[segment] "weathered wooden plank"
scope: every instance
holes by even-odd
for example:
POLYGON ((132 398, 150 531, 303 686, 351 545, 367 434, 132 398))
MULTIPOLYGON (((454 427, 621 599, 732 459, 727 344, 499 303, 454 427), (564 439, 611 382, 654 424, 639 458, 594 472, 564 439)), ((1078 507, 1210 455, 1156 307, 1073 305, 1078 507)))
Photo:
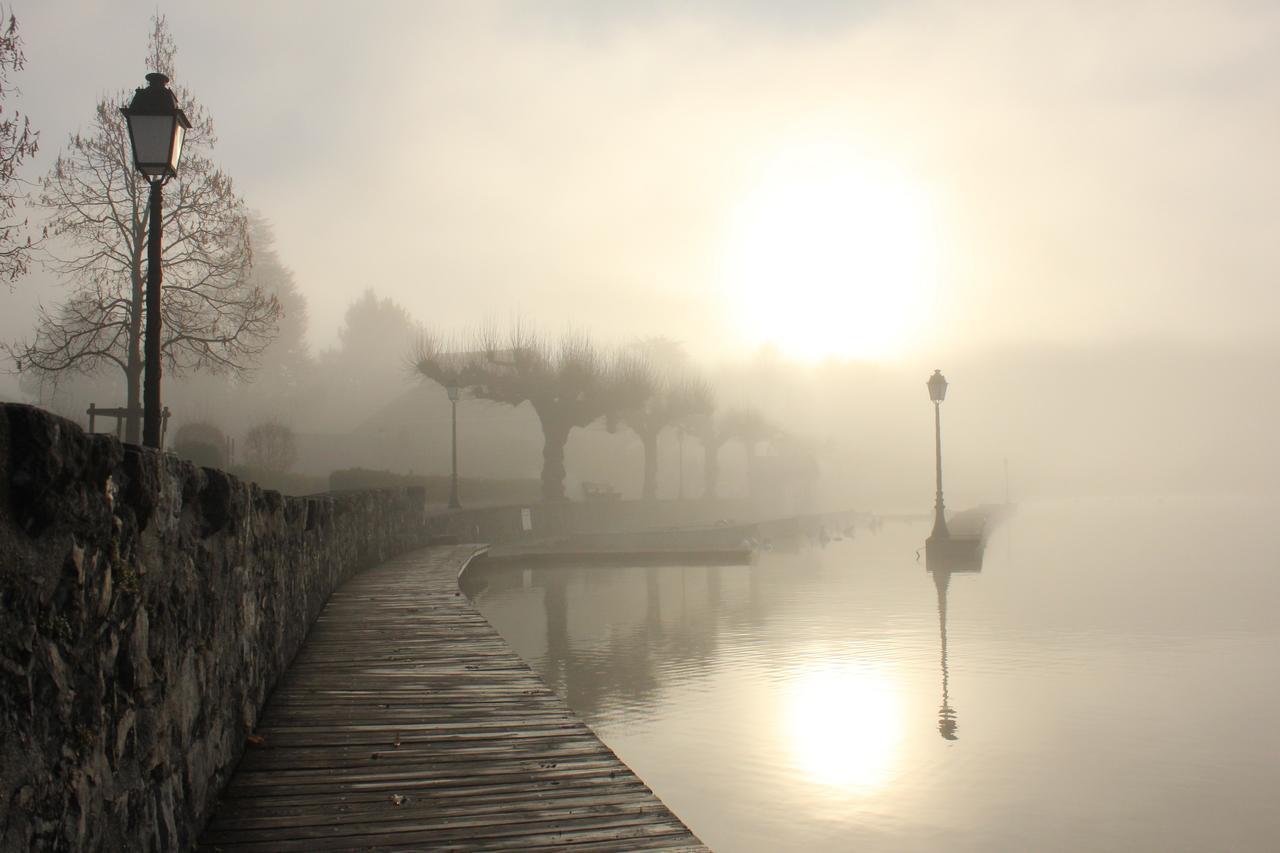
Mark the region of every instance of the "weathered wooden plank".
MULTIPOLYGON (((616 851, 658 850, 669 851, 707 851, 705 846, 688 844, 688 836, 683 834, 662 836, 657 834, 646 837, 633 837, 610 841, 594 839, 576 843, 572 840, 554 839, 546 843, 533 843, 533 839, 523 839, 518 849, 536 851, 570 851, 574 853, 610 853, 616 851)), ((499 840, 495 842, 482 842, 458 846, 452 845, 431 845, 429 849, 438 853, 450 853, 454 851, 467 851, 510 850, 514 848, 508 840, 499 840)), ((422 851, 423 846, 386 846, 378 849, 390 851, 422 851)))
POLYGON ((260 769, 287 770, 314 767, 365 767, 415 765, 427 760, 435 763, 466 762, 503 758, 515 760, 557 761, 604 754, 598 743, 581 740, 559 746, 534 745, 511 745, 494 742, 480 748, 466 745, 443 748, 435 744, 410 745, 399 748, 373 750, 344 747, 284 749, 265 757, 260 749, 246 754, 238 769, 245 772, 260 769))
POLYGON ((445 788, 462 788, 498 783, 530 785, 540 782, 562 784, 566 781, 591 781, 604 788, 616 781, 621 774, 606 768, 589 768, 585 769, 559 768, 555 772, 478 770, 463 774, 429 776, 425 774, 417 778, 379 778, 350 782, 338 780, 312 780, 285 785, 273 784, 267 780, 233 780, 224 793, 224 798, 290 795, 305 793, 384 792, 389 795, 405 795, 445 788))
POLYGON ((690 832, 615 755, 596 738, 457 592, 456 572, 471 551, 458 547, 430 549, 398 558, 356 577, 334 595, 275 692, 257 727, 258 744, 249 749, 209 823, 200 849, 310 851, 390 849, 475 850, 520 849, 630 850, 635 849, 706 850, 690 832))
POLYGON ((219 813, 220 829, 266 829, 286 825, 315 825, 340 823, 354 819, 367 820, 376 815, 415 816, 466 816, 496 812, 506 814, 532 812, 549 809, 605 806, 652 803, 652 792, 640 785, 602 797, 592 786, 544 792, 536 798, 521 790, 451 799, 433 797, 426 800, 410 798, 398 805, 389 797, 320 806, 310 803, 263 808, 254 802, 249 808, 236 808, 233 803, 219 813))
POLYGON ((593 756, 555 761, 523 759, 519 758, 504 761, 486 760, 474 757, 460 761, 421 763, 409 766, 354 768, 332 768, 289 770, 281 769, 243 770, 237 772, 235 784, 242 788, 300 787, 314 785, 346 786, 421 784, 451 779, 473 780, 496 775, 506 776, 530 774, 542 777, 542 771, 557 771, 552 778, 562 778, 568 775, 582 775, 617 774, 623 772, 622 767, 611 754, 600 753, 593 756))
MULTIPOLYGON (((453 788, 442 787, 430 790, 429 795, 430 802, 443 803, 455 800, 481 802, 526 799, 532 801, 559 796, 565 793, 578 794, 589 792, 594 796, 621 796, 640 788, 650 797, 653 793, 636 778, 614 780, 605 795, 595 780, 555 780, 530 783, 502 783, 453 788)), ((358 808, 361 804, 386 802, 390 799, 386 793, 363 791, 337 793, 333 792, 263 796, 240 799, 224 799, 218 803, 218 816, 242 814, 252 812, 286 812, 295 808, 311 812, 318 809, 335 810, 349 806, 358 808)), ((413 800, 416 794, 409 794, 406 799, 413 800)))
MULTIPOLYGON (((365 722, 354 722, 338 717, 327 722, 321 721, 312 726, 301 722, 293 722, 286 724, 266 724, 260 728, 264 732, 272 731, 281 733, 319 729, 334 732, 388 732, 395 733, 465 731, 504 729, 512 727, 510 722, 496 716, 492 718, 488 715, 479 719, 458 721, 453 723, 383 722, 372 720, 365 722)), ((575 720, 569 711, 554 716, 564 728, 586 728, 575 720)), ((549 727, 546 720, 531 720, 529 726, 549 727)))
POLYGON ((284 820, 243 822, 234 827, 225 824, 218 832, 209 832, 207 840, 216 844, 256 830, 270 831, 282 839, 319 839, 374 835, 393 832, 414 832, 426 830, 457 831, 473 828, 489 831, 500 829, 518 830, 522 834, 540 834, 548 826, 571 829, 621 822, 645 822, 646 815, 652 815, 655 807, 651 798, 623 803, 574 802, 566 804, 541 803, 534 806, 517 807, 509 804, 506 809, 477 811, 453 809, 440 811, 429 807, 408 808, 389 803, 381 812, 365 812, 357 816, 323 821, 284 820))
POLYGON ((376 832, 321 838, 312 837, 288 838, 288 832, 250 833, 221 839, 210 846, 230 850, 266 853, 290 853, 294 851, 331 851, 413 845, 420 849, 454 849, 458 850, 493 849, 528 849, 536 846, 565 847, 572 845, 659 837, 686 844, 697 839, 677 820, 670 817, 664 820, 648 815, 638 815, 564 821, 539 821, 519 825, 467 826, 453 829, 427 825, 422 826, 381 824, 376 832))
POLYGON ((432 744, 378 750, 342 748, 291 748, 273 756, 246 755, 240 766, 245 772, 263 768, 286 770, 314 767, 382 767, 406 764, 413 765, 428 761, 440 764, 496 760, 500 758, 513 761, 559 761, 606 754, 598 745, 583 741, 556 747, 541 746, 532 749, 527 746, 513 747, 495 743, 480 747, 441 748, 432 744))
POLYGON ((589 734, 589 730, 578 721, 531 726, 513 730, 508 726, 485 726, 478 724, 469 729, 457 727, 447 729, 426 727, 425 731, 415 731, 412 726, 386 726, 357 731, 321 731, 313 727, 281 728, 275 731, 271 744, 276 747, 294 744, 320 744, 348 742, 352 744, 384 744, 389 746, 407 743, 457 742, 502 739, 536 739, 576 737, 589 734))
MULTIPOLYGON (((305 717, 298 714, 291 715, 289 719, 276 720, 270 712, 264 716, 262 727, 282 730, 313 727, 331 722, 333 728, 349 729, 353 731, 369 731, 381 728, 402 728, 406 731, 425 730, 434 726, 436 721, 404 719, 404 714, 399 711, 381 716, 381 709, 370 709, 370 713, 351 719, 350 707, 335 707, 329 717, 317 716, 305 717)), ((567 725, 576 719, 565 709, 555 710, 531 711, 526 717, 519 717, 518 710, 502 704, 482 714, 454 713, 461 718, 455 728, 492 728, 502 725, 509 718, 545 721, 555 720, 567 725)), ((448 716, 448 705, 441 706, 437 703, 437 707, 423 706, 423 716, 435 713, 448 716)))

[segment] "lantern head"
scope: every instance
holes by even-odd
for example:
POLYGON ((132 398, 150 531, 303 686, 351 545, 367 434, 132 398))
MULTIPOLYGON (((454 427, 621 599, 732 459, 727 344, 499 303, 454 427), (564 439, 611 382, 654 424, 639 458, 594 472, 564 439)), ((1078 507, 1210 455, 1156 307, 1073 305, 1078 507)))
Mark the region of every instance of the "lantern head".
POLYGON ((186 131, 191 127, 191 123, 177 103, 176 98, 167 85, 169 81, 166 75, 159 73, 145 75, 149 85, 145 88, 138 88, 129 106, 120 110, 126 118, 136 169, 150 180, 161 180, 176 176, 186 131))
POLYGON ((945 400, 948 384, 946 380, 939 370, 935 370, 933 374, 929 379, 927 384, 931 401, 935 403, 940 403, 945 400))

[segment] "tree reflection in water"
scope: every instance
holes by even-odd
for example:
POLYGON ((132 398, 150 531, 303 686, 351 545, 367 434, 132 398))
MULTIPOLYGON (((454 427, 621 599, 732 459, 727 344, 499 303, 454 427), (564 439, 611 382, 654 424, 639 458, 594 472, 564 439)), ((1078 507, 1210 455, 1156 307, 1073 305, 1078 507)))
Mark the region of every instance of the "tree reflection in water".
POLYGON ((661 690, 708 671, 716 655, 724 628, 734 626, 760 626, 768 617, 770 598, 763 593, 754 566, 735 567, 733 576, 740 586, 727 605, 721 566, 604 568, 585 571, 580 567, 539 568, 531 572, 510 566, 489 566, 462 575, 462 591, 483 608, 484 599, 500 599, 504 593, 524 587, 540 596, 545 628, 545 653, 532 653, 528 659, 543 680, 590 724, 610 701, 642 706, 659 701, 661 690), (575 643, 575 632, 594 624, 600 630, 593 641, 575 643), (628 578, 627 592, 619 596, 618 581, 628 578), (659 665, 669 670, 666 682, 659 679, 659 665), (591 572, 601 571, 599 587, 593 582, 591 572))

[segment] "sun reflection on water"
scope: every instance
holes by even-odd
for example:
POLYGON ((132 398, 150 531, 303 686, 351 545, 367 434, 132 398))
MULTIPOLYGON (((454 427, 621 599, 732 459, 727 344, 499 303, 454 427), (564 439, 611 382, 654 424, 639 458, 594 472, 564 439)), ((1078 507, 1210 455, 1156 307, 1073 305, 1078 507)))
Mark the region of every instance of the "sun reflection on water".
POLYGON ((882 787, 890 780, 903 737, 901 698, 896 683, 880 669, 861 662, 847 661, 827 663, 798 672, 793 677, 786 696, 786 731, 795 764, 807 779, 816 784, 859 793, 870 793, 882 787))

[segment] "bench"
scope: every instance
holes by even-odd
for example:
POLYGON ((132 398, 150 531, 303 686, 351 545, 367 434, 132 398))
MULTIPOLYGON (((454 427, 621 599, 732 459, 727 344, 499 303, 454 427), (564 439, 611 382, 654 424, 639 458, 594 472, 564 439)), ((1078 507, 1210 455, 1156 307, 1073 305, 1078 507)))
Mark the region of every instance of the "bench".
POLYGON ((585 481, 581 483, 584 501, 615 501, 621 499, 621 493, 608 484, 604 483, 590 482, 585 481))

